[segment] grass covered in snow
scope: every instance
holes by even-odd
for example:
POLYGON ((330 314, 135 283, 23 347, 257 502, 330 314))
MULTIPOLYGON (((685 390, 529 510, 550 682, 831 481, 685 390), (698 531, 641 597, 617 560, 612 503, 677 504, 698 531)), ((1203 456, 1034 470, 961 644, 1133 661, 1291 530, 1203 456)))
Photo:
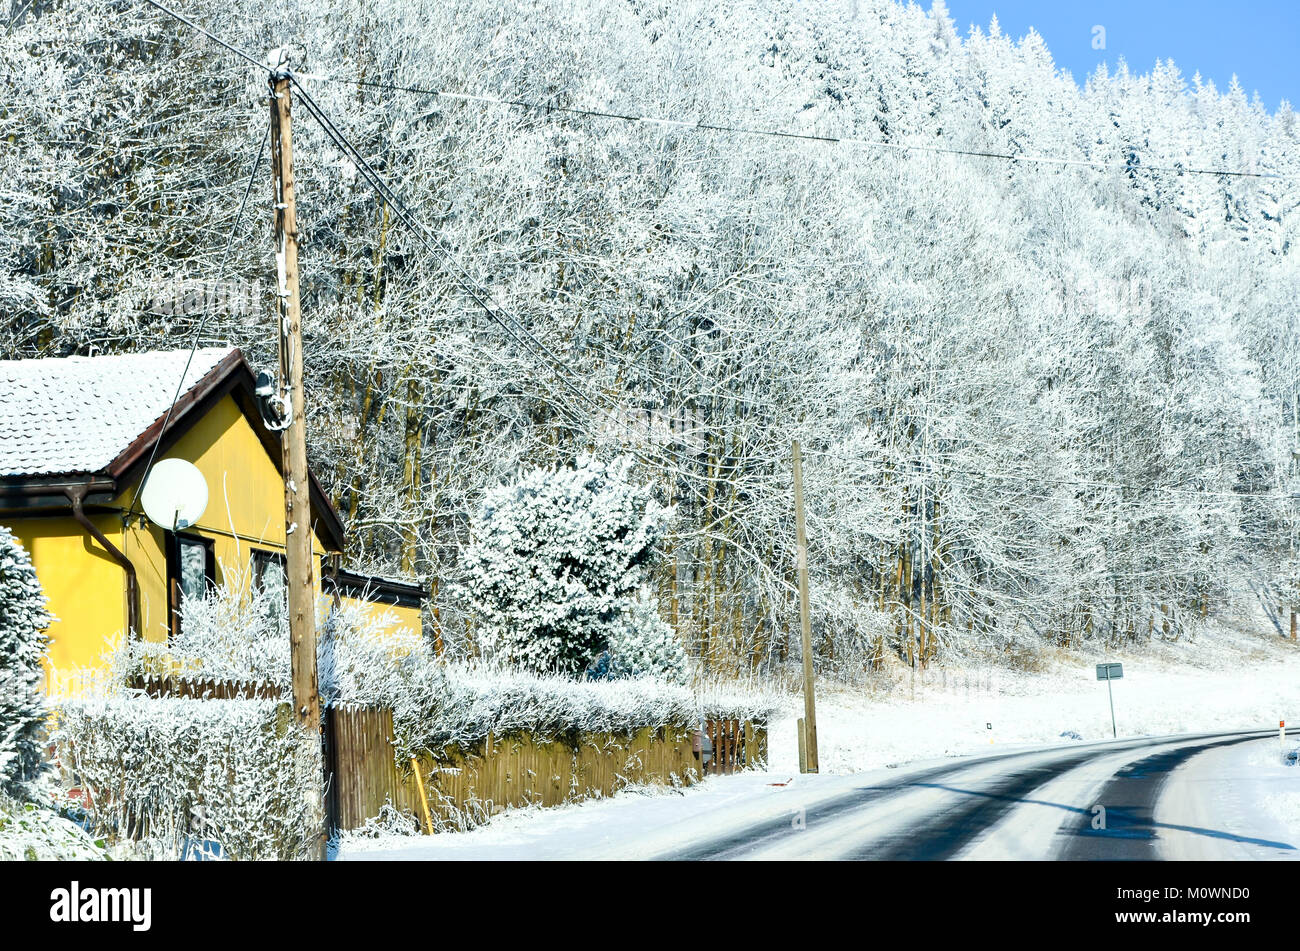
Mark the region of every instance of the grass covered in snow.
MULTIPOLYGON (((1110 738, 1111 722, 1106 683, 1096 680, 1095 665, 1103 661, 1124 663, 1124 678, 1113 683, 1115 718, 1120 737, 1185 733, 1248 727, 1268 728, 1285 718, 1300 728, 1300 647, 1266 629, 1246 630, 1240 625, 1216 624, 1205 627, 1192 641, 1158 642, 1113 652, 1094 647, 1076 651, 1047 651, 1033 656, 1033 670, 1013 669, 974 659, 950 662, 913 675, 907 668, 887 670, 864 688, 819 684, 817 710, 821 771, 850 772, 932 757, 978 753, 1009 745, 1035 745, 1110 738)), ((797 772, 796 718, 802 715, 802 696, 791 696, 769 733, 770 769, 775 772, 797 772)))

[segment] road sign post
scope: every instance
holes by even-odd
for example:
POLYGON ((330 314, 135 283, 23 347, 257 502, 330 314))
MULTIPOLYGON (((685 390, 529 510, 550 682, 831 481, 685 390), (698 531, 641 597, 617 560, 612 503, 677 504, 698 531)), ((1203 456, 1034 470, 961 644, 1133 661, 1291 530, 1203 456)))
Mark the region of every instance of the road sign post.
POLYGON ((1098 680, 1103 680, 1107 682, 1111 716, 1113 737, 1117 738, 1117 731, 1113 699, 1113 689, 1110 682, 1116 679, 1122 679, 1123 675, 1122 663, 1104 663, 1096 665, 1096 675, 1098 680))

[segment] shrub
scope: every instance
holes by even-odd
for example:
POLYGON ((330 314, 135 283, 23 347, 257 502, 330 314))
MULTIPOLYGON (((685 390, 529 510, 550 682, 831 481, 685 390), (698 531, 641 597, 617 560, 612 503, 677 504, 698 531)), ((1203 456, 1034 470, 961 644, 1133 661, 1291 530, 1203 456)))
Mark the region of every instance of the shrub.
POLYGON ((689 674, 685 650, 669 625, 660 618, 654 604, 641 600, 633 603, 611 627, 609 638, 609 675, 613 677, 647 676, 658 677, 673 683, 686 684, 689 674))
POLYGON ((585 457, 572 468, 536 470, 489 493, 471 526, 471 542, 463 553, 465 582, 476 623, 479 642, 485 655, 536 672, 574 675, 584 669, 608 644, 645 581, 653 548, 670 514, 655 502, 648 487, 634 487, 627 479, 628 459, 606 465, 585 457))
POLYGON ((87 793, 86 809, 94 831, 114 842, 143 839, 152 847, 151 858, 176 858, 217 853, 232 859, 290 859, 305 856, 321 826, 320 795, 323 771, 320 746, 315 737, 293 727, 288 706, 267 700, 196 700, 111 696, 66 702, 60 708, 55 736, 60 761, 87 793))
POLYGON ((35 801, 41 797, 40 782, 47 769, 42 757, 42 739, 47 712, 43 690, 41 662, 50 642, 45 632, 51 620, 41 588, 28 555, 8 529, 0 526, 0 792, 16 799, 35 801))
POLYGON ((0 796, 0 861, 103 861, 106 857, 103 844, 94 840, 80 826, 50 809, 0 796))
POLYGON ((201 598, 184 597, 181 604, 182 623, 178 634, 163 643, 130 637, 117 643, 111 663, 119 678, 142 674, 170 674, 179 678, 290 685, 290 642, 287 615, 282 603, 253 589, 246 574, 237 569, 227 569, 224 584, 213 587, 201 598))

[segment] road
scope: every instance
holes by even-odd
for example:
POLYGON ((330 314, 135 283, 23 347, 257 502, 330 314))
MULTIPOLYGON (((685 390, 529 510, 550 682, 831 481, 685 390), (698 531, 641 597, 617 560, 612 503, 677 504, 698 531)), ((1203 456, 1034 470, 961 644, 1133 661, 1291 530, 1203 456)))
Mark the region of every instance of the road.
MULTIPOLYGON (((473 833, 416 839, 407 844, 344 854, 347 859, 937 860, 1013 860, 1300 859, 1300 841, 1258 804, 1261 796, 1274 794, 1277 787, 1259 785, 1265 772, 1291 787, 1292 770, 1280 770, 1277 734, 1258 731, 1083 743, 949 759, 854 775, 789 777, 754 773, 716 778, 683 795, 624 796, 568 808, 500 818, 473 833)), ((1300 768, 1295 769, 1294 788, 1300 791, 1300 768)))
POLYGON ((1276 734, 1264 732, 1123 741, 1079 747, 1019 752, 926 768, 891 781, 874 782, 802 807, 802 828, 790 821, 754 827, 658 856, 685 859, 779 859, 920 860, 979 859, 1136 860, 1192 858, 1292 858, 1300 855, 1265 815, 1234 829, 1194 824, 1196 817, 1220 816, 1224 789, 1205 782, 1204 770, 1188 768, 1202 757, 1247 744, 1277 749, 1276 734), (1194 822, 1168 821, 1169 802, 1178 815, 1189 814, 1194 822), (1190 849, 1199 837, 1214 845, 1190 849))

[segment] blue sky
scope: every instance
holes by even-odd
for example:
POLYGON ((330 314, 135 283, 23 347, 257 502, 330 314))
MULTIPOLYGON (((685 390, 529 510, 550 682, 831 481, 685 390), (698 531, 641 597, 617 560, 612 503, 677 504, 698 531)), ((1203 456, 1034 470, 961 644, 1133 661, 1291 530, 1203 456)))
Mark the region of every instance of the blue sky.
POLYGON ((1058 67, 1068 69, 1079 84, 1103 60, 1114 66, 1122 56, 1135 73, 1148 73, 1156 60, 1172 58, 1188 82, 1197 71, 1224 91, 1235 73, 1249 97, 1257 90, 1267 110, 1275 112, 1283 98, 1300 107, 1300 0, 1247 0, 1242 3, 1158 0, 1067 0, 1061 3, 1024 0, 947 0, 948 9, 960 35, 966 36, 972 23, 985 28, 995 12, 1003 31, 1018 39, 1033 26, 1043 37, 1058 67), (1096 26, 1104 27, 1105 49, 1093 49, 1096 26))

